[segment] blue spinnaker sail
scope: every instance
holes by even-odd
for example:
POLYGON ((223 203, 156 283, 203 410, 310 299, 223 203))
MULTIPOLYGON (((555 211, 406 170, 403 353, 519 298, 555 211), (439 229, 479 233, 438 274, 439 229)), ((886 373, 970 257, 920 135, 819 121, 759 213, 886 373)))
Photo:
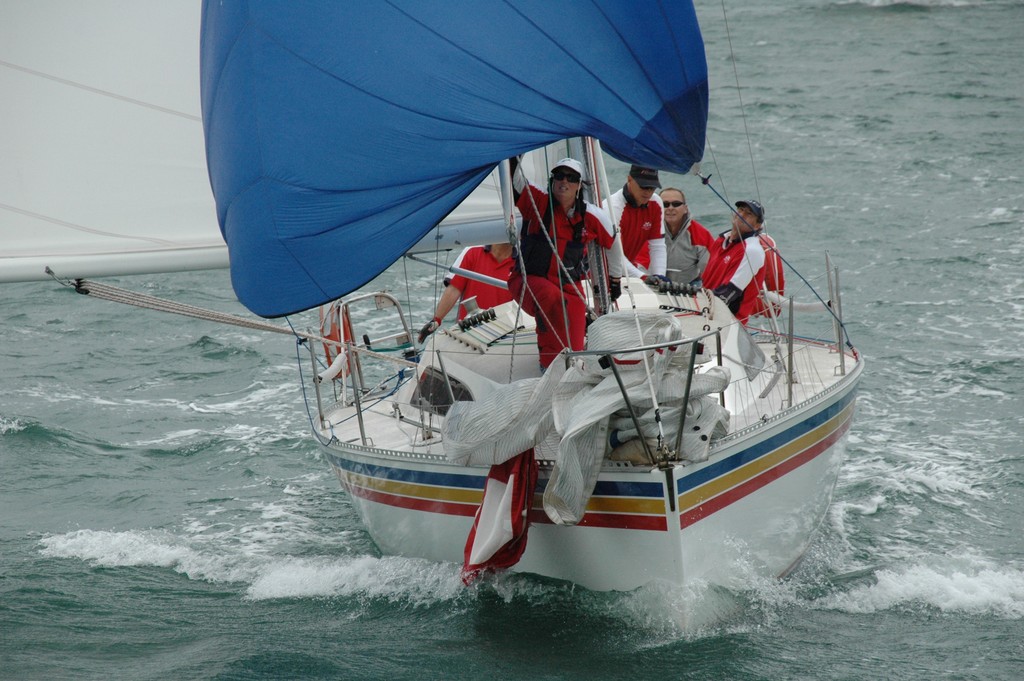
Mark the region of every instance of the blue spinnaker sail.
POLYGON ((707 66, 694 8, 689 1, 580 0, 571 2, 513 0, 421 2, 394 0, 234 0, 204 3, 201 51, 202 108, 209 170, 221 228, 229 247, 233 285, 240 301, 256 314, 271 317, 308 309, 365 285, 454 209, 501 160, 567 137, 593 136, 616 158, 683 173, 702 157, 707 114, 707 66))

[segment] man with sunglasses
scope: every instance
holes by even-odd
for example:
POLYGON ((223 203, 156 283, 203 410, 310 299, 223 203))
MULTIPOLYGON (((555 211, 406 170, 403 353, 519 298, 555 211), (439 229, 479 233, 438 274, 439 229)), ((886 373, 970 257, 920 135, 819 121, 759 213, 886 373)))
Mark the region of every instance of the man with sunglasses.
POLYGON ((660 278, 666 274, 665 245, 662 229, 663 213, 661 199, 654 191, 661 187, 658 170, 632 164, 624 187, 610 196, 604 203, 614 225, 618 225, 624 258, 623 267, 629 276, 645 280, 649 277, 660 278))
POLYGON ((514 197, 523 220, 518 248, 514 252, 515 263, 509 278, 509 291, 527 313, 535 317, 537 325, 537 338, 541 367, 546 369, 563 349, 582 350, 585 342, 587 305, 580 282, 587 274, 586 246, 593 242, 610 251, 607 256, 612 299, 618 296, 622 257, 621 246, 604 211, 583 199, 581 193, 583 165, 575 159, 565 157, 553 166, 547 190, 529 182, 518 168, 518 159, 511 159, 514 197), (557 250, 557 258, 552 249, 552 244, 557 250))
POLYGON ((702 275, 709 258, 709 252, 714 240, 709 231, 698 222, 692 219, 685 195, 682 190, 673 187, 663 188, 660 195, 664 209, 665 221, 666 274, 672 281, 700 286, 702 275))

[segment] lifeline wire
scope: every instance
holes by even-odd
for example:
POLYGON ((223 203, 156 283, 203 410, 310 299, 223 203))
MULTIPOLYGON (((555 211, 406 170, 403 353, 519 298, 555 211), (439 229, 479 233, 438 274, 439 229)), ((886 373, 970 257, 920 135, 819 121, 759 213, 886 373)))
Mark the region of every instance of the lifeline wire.
POLYGON ((281 326, 258 320, 245 318, 156 297, 100 283, 92 280, 78 279, 69 282, 58 279, 62 284, 72 287, 79 293, 110 301, 158 311, 171 313, 250 329, 273 332, 333 345, 342 345, 339 341, 297 331, 293 328, 281 326))

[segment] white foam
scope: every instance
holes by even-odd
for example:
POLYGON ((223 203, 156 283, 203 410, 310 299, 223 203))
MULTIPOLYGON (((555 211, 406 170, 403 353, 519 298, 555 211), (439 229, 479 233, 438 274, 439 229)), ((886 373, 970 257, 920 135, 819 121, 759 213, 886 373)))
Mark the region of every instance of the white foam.
POLYGON ((980 0, 868 0, 848 0, 837 4, 845 5, 864 5, 870 7, 879 7, 879 8, 904 5, 926 7, 964 7, 976 4, 980 0))
POLYGON ((160 437, 146 440, 140 440, 128 443, 127 446, 132 447, 169 447, 182 444, 199 438, 207 434, 199 429, 185 429, 167 433, 160 437))
POLYGON ((396 557, 375 557, 362 555, 353 557, 325 557, 305 559, 285 559, 266 565, 247 590, 247 597, 256 600, 283 598, 354 596, 400 601, 416 605, 450 601, 465 597, 468 593, 460 578, 460 566, 452 563, 436 563, 415 559, 396 557))
POLYGON ((977 558, 948 559, 943 556, 901 568, 879 570, 874 574, 875 583, 858 586, 847 592, 831 595, 815 602, 816 607, 854 613, 871 613, 909 606, 923 606, 936 608, 942 611, 1018 619, 1024 617, 1024 570, 1010 566, 998 566, 977 558))
POLYGON ((40 541, 44 547, 41 553, 47 557, 76 558, 98 566, 110 567, 149 566, 170 568, 191 578, 215 582, 226 581, 246 581, 252 577, 251 568, 230 557, 199 551, 181 543, 174 536, 158 531, 128 531, 122 532, 91 530, 86 529, 44 538, 40 541))
POLYGON ((22 431, 26 429, 27 425, 15 418, 0 417, 0 435, 5 435, 22 431))

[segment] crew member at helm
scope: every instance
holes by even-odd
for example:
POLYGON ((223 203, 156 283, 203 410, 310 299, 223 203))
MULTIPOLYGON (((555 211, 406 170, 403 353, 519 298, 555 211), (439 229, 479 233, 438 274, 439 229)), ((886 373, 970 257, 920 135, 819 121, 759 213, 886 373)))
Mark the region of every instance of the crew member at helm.
POLYGON ((611 296, 618 298, 621 273, 621 247, 606 213, 600 208, 585 201, 581 195, 583 165, 575 159, 565 157, 552 167, 547 190, 527 181, 518 167, 518 159, 511 159, 514 194, 517 208, 524 218, 518 247, 514 254, 516 260, 509 278, 509 291, 527 313, 535 317, 541 368, 546 368, 563 349, 582 350, 585 340, 587 305, 580 282, 587 274, 586 248, 592 241, 611 252, 608 256, 611 296))

